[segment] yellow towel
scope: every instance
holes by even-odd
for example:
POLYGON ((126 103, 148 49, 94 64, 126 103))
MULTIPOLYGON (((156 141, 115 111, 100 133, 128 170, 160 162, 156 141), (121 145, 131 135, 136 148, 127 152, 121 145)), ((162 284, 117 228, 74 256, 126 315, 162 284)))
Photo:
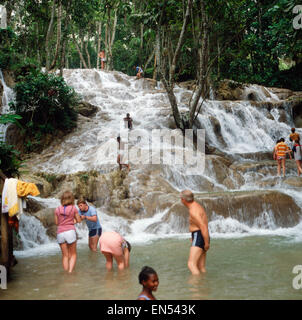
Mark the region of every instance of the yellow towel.
POLYGON ((36 185, 32 183, 29 183, 18 180, 18 179, 11 178, 5 180, 5 185, 3 191, 6 194, 3 194, 4 198, 4 206, 5 210, 2 212, 8 212, 10 217, 12 217, 17 214, 22 214, 23 210, 22 205, 22 201, 21 197, 25 197, 28 195, 36 196, 40 194, 40 193, 36 185))
POLYGON ((37 187, 34 183, 30 183, 24 182, 19 180, 17 184, 17 193, 18 197, 25 197, 29 195, 34 196, 36 196, 40 194, 40 193, 37 187))

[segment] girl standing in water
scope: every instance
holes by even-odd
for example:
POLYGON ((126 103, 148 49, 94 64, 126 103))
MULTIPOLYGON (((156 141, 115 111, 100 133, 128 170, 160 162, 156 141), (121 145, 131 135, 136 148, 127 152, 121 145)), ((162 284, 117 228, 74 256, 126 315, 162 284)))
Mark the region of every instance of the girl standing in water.
POLYGON ((152 291, 156 291, 159 284, 159 280, 156 272, 153 268, 146 266, 144 267, 143 267, 139 275, 139 283, 143 285, 143 288, 137 300, 156 300, 156 299, 153 295, 152 291))
POLYGON ((302 161, 302 151, 300 143, 300 139, 299 137, 294 141, 294 145, 292 149, 294 156, 294 158, 296 162, 298 172, 298 176, 300 176, 300 173, 302 173, 301 163, 302 161))
POLYGON ((71 191, 65 191, 61 197, 61 205, 55 211, 54 217, 55 219, 55 223, 58 227, 57 228, 57 240, 60 246, 62 253, 62 262, 64 270, 70 273, 72 272, 75 266, 77 257, 76 247, 77 239, 74 223, 80 223, 81 219, 77 210, 74 204, 74 197, 71 191))

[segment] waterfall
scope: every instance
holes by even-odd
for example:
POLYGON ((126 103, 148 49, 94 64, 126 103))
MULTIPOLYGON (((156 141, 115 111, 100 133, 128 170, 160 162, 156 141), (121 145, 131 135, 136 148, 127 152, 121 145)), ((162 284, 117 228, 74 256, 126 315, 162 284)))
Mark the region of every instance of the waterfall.
MULTIPOLYGON (((197 193, 210 193, 220 192, 224 194, 235 191, 244 191, 252 194, 254 190, 271 190, 288 195, 300 209, 302 202, 302 198, 297 190, 293 191, 272 175, 272 162, 263 164, 249 155, 257 153, 265 155, 272 152, 276 140, 282 137, 288 139, 290 129, 293 125, 292 112, 287 104, 266 88, 250 84, 244 91, 241 101, 216 101, 212 91, 210 100, 205 100, 198 118, 199 127, 205 129, 207 144, 233 159, 232 166, 228 163, 227 157, 218 159, 215 155, 207 156, 205 172, 194 175, 186 175, 184 170, 176 166, 160 165, 159 176, 176 192, 188 188, 197 193), (252 165, 250 170, 240 169, 240 175, 235 165, 245 164, 252 165), (264 184, 269 180, 273 180, 272 186, 264 184), (242 158, 235 158, 238 153, 242 158), (260 171, 257 166, 262 166, 260 171), (222 170, 217 173, 217 168, 222 170), (248 100, 252 97, 253 101, 248 100)), ((133 120, 133 131, 142 137, 141 141, 129 139, 129 144, 143 147, 148 142, 142 138, 149 137, 153 129, 162 129, 173 128, 174 122, 168 98, 160 83, 146 79, 137 80, 120 72, 109 72, 93 69, 69 69, 64 71, 64 78, 68 85, 73 87, 83 100, 99 107, 96 115, 90 120, 80 117, 78 128, 58 145, 48 148, 31 160, 31 165, 38 171, 69 174, 81 171, 95 170, 106 172, 106 157, 103 151, 99 152, 99 147, 116 143, 116 136, 126 133, 122 119, 129 113, 133 120)), ((159 238, 188 236, 186 221, 188 215, 182 214, 184 207, 174 214, 164 209, 159 209, 151 216, 133 220, 108 214, 104 208, 97 208, 103 230, 115 230, 121 232, 125 237, 133 242, 145 242, 159 238)), ((270 208, 264 208, 254 216, 254 221, 245 220, 244 212, 239 213, 231 212, 229 217, 220 215, 214 212, 209 223, 210 232, 213 237, 240 237, 250 235, 283 235, 298 239, 302 226, 301 222, 289 227, 281 227, 275 219, 274 214, 270 208)), ((181 112, 188 111, 188 103, 193 92, 176 85, 175 94, 181 112)), ((140 176, 145 174, 143 166, 132 170, 129 175, 132 179, 129 186, 130 191, 140 187, 140 176)), ((87 227, 80 227, 77 231, 83 242, 87 241, 87 227)), ((116 157, 113 164, 107 171, 116 168, 116 157)), ((292 175, 296 175, 292 166, 288 171, 292 175)), ((165 148, 169 149, 169 143, 165 143, 165 148)), ((301 129, 297 129, 297 133, 302 133, 301 129)), ((53 203, 46 206, 53 208, 53 203)), ((226 207, 226 211, 231 209, 226 207)))
MULTIPOLYGON (((0 114, 6 114, 10 113, 10 108, 9 103, 13 101, 15 96, 14 93, 14 91, 6 85, 3 74, 1 68, 0 71, 0 82, 1 82, 3 87, 2 104, 2 110, 0 110, 0 114)), ((8 125, 0 124, 0 139, 1 139, 5 140, 6 132, 8 125)))

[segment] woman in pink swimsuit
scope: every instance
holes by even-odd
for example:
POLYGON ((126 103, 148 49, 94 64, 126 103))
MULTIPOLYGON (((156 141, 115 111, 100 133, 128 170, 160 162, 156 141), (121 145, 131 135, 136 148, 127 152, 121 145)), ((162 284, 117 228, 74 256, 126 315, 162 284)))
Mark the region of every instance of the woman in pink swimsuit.
POLYGON ((123 269, 128 267, 129 265, 131 247, 130 243, 125 240, 119 233, 112 231, 110 232, 103 232, 100 238, 100 243, 99 241, 101 251, 104 255, 106 259, 106 266, 107 270, 111 270, 113 266, 113 256, 116 261, 119 270, 123 270, 123 269))

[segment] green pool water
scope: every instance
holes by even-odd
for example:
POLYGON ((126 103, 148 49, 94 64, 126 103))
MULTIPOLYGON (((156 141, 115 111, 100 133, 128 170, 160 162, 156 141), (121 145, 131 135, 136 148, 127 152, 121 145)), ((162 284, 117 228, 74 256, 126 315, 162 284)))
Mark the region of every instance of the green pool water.
POLYGON ((189 239, 163 239, 142 245, 134 244, 131 254, 130 268, 122 272, 118 272, 115 264, 113 272, 107 272, 105 266, 105 259, 102 254, 89 252, 87 245, 82 243, 78 245, 78 258, 75 272, 69 275, 62 271, 60 250, 33 257, 18 257, 19 263, 14 267, 12 277, 7 290, 0 290, 0 299, 78 299, 91 300, 95 299, 112 300, 136 299, 141 289, 137 278, 142 267, 146 265, 153 267, 158 273, 160 283, 157 291, 154 295, 161 300, 170 299, 174 300, 217 299, 302 299, 302 289, 298 290, 294 289, 292 283, 296 275, 292 273, 294 265, 302 265, 302 256, 301 243, 294 243, 283 237, 255 236, 237 239, 211 239, 211 247, 207 259, 207 273, 200 276, 191 276, 187 268, 187 261, 190 244, 189 239))

